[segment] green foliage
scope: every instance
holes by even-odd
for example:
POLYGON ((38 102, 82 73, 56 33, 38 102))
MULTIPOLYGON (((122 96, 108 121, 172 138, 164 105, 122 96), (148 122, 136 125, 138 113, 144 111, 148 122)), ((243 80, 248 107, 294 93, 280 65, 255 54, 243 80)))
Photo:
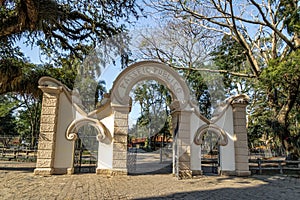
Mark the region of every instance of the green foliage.
POLYGON ((16 125, 15 126, 14 115, 14 110, 18 107, 19 103, 18 101, 17 101, 9 95, 1 96, 0 97, 0 142, 6 147, 8 147, 8 142, 15 136, 17 136, 16 125))
POLYGON ((187 83, 188 84, 191 91, 191 94, 193 94, 197 102, 198 102, 199 108, 200 113, 207 118, 209 118, 211 117, 212 109, 212 105, 210 93, 209 93, 207 84, 206 84, 202 75, 204 75, 199 71, 186 71, 184 72, 183 73, 183 77, 184 76, 187 83))
MULTIPOLYGON (((298 103, 299 96, 300 66, 299 68, 300 58, 299 50, 293 51, 285 57, 272 59, 263 70, 258 79, 250 79, 232 76, 229 74, 224 74, 225 86, 228 91, 238 91, 238 93, 247 93, 251 99, 251 103, 248 108, 249 113, 248 120, 248 138, 250 147, 260 146, 264 146, 277 149, 283 147, 289 152, 295 151, 294 149, 300 149, 299 137, 299 128, 298 121, 300 120, 299 115, 299 101, 298 103), (289 116, 286 121, 280 121, 280 115, 289 116)), ((222 44, 212 53, 213 59, 216 65, 225 70, 249 73, 249 66, 242 46, 226 35, 222 40, 222 44)))
POLYGON ((95 109, 98 105, 103 97, 104 93, 107 93, 105 84, 106 85, 105 81, 101 80, 99 80, 99 77, 101 73, 101 69, 99 66, 100 59, 98 54, 94 53, 87 57, 83 63, 79 62, 76 67, 77 67, 74 79, 73 78, 74 84, 73 89, 78 92, 80 100, 81 100, 82 104, 82 108, 87 112, 89 112, 95 109))
MULTIPOLYGON (((78 77, 88 72, 82 73, 79 69, 80 66, 84 65, 83 61, 97 45, 109 38, 126 30, 125 25, 138 18, 138 13, 135 0, 115 1, 103 1, 61 0, 57 1, 51 0, 2 0, 0 6, 0 97, 4 98, 6 93, 13 92, 13 96, 21 102, 22 107, 13 116, 9 109, 4 108, 1 104, 0 109, 4 122, 1 121, 1 127, 9 127, 4 129, 6 134, 14 133, 19 135, 24 139, 28 139, 32 147, 36 144, 36 140, 39 133, 39 124, 41 105, 41 91, 38 87, 38 80, 43 76, 50 76, 57 79, 72 89, 78 77), (33 64, 26 57, 17 45, 22 39, 26 39, 25 45, 28 47, 37 46, 42 50, 42 54, 46 56, 51 62, 40 65, 33 64)), ((87 107, 91 105, 93 109, 102 96, 105 91, 104 82, 96 81, 97 76, 85 76, 80 80, 78 89, 83 95, 83 100, 87 107)), ((107 51, 114 48, 121 44, 116 42, 112 43, 102 43, 107 51)), ((96 60, 99 61, 87 65, 92 65, 92 70, 87 69, 85 70, 91 72, 101 60, 96 60)))
MULTIPOLYGON (((221 70, 226 70, 231 72, 235 72, 247 74, 250 74, 250 66, 247 59, 245 52, 242 46, 232 38, 226 35, 222 38, 222 42, 211 54, 213 57, 214 64, 221 70)), ((235 94, 248 93, 252 85, 250 79, 245 78, 232 75, 228 73, 223 74, 224 78, 224 85, 225 89, 228 94, 235 94)))
POLYGON ((28 44, 36 44, 43 50, 45 54, 50 55, 56 54, 57 57, 68 55, 74 55, 81 58, 85 55, 91 46, 95 47, 99 43, 107 38, 119 33, 125 30, 125 24, 138 17, 138 13, 135 0, 117 1, 95 1, 73 0, 61 0, 57 1, 49 0, 39 0, 35 1, 31 0, 4 0, 0 7, 0 19, 2 23, 0 25, 0 39, 7 37, 17 41, 22 36, 28 38, 28 44))
POLYGON ((299 99, 300 73, 300 69, 299 65, 300 61, 300 50, 292 52, 287 56, 282 59, 279 58, 271 60, 267 68, 265 68, 261 74, 260 78, 256 85, 256 92, 254 96, 255 103, 252 108, 253 109, 249 118, 249 128, 250 140, 255 138, 271 138, 270 143, 274 143, 278 146, 283 146, 288 152, 292 152, 299 155, 300 144, 299 140, 300 136, 299 121, 300 120, 299 109, 300 104, 299 99))
POLYGON ((300 59, 300 50, 295 50, 297 51, 294 51, 290 54, 282 59, 278 58, 270 61, 268 67, 264 69, 260 77, 262 84, 267 85, 265 86, 271 85, 278 90, 279 90, 283 93, 287 91, 288 87, 294 87, 295 83, 296 85, 300 84, 298 83, 300 78, 300 65, 299 67, 300 59))
POLYGON ((169 115, 169 110, 168 106, 170 105, 171 101, 171 96, 168 90, 165 86, 161 85, 154 81, 146 81, 138 84, 133 88, 133 95, 132 93, 134 103, 138 103, 140 108, 140 115, 133 127, 131 133, 138 137, 149 137, 153 136, 157 134, 165 134, 170 135, 171 119, 169 115))
MULTIPOLYGON (((35 134, 31 132, 31 125, 30 121, 31 117, 28 109, 22 109, 24 110, 20 110, 15 118, 15 122, 16 126, 15 128, 17 133, 20 138, 33 146, 35 145, 30 143, 33 141, 31 136, 35 134)), ((40 116, 35 116, 38 117, 40 116)), ((37 133, 39 132, 34 132, 37 133)))
POLYGON ((279 19, 283 19, 283 21, 287 30, 289 34, 300 33, 300 9, 298 1, 290 0, 283 0, 285 1, 280 1, 280 5, 278 14, 279 19))

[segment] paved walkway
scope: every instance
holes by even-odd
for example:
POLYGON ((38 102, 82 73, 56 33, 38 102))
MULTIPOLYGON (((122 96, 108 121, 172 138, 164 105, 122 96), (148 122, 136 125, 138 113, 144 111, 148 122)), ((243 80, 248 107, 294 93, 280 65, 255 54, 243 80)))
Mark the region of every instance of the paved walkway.
POLYGON ((34 165, 29 163, 17 168, 11 166, 11 164, 0 160, 0 199, 67 199, 163 199, 231 199, 240 199, 244 200, 251 199, 300 199, 300 178, 284 176, 254 176, 246 178, 221 176, 205 176, 187 180, 178 180, 171 175, 145 175, 117 177, 107 177, 93 174, 67 175, 57 175, 45 177, 38 176, 34 176, 32 172, 34 165))

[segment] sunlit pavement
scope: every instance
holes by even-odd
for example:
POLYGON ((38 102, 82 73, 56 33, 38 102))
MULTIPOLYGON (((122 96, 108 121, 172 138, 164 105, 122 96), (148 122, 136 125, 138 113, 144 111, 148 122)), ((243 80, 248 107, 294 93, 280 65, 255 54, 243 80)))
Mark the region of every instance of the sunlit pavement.
POLYGON ((109 177, 92 174, 68 175, 55 175, 46 177, 34 176, 32 172, 35 164, 29 163, 25 163, 23 167, 13 167, 11 163, 0 161, 0 199, 244 199, 300 199, 300 178, 289 176, 281 176, 277 175, 269 176, 252 176, 247 178, 222 176, 202 176, 187 180, 178 180, 170 174, 150 175, 141 175, 117 177, 109 177))

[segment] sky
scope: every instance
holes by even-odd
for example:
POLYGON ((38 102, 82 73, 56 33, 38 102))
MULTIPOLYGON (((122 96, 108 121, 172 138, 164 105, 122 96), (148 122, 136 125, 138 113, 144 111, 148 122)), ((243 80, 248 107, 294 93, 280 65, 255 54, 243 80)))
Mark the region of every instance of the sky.
MULTIPOLYGON (((111 63, 105 68, 103 69, 101 74, 98 80, 104 80, 106 84, 106 89, 108 93, 113 86, 113 82, 122 71, 120 63, 120 57, 115 58, 117 61, 115 65, 111 63)), ((41 51, 38 46, 28 46, 25 44, 26 38, 23 38, 17 45, 19 46, 24 53, 26 57, 28 57, 32 63, 37 64, 42 64, 46 60, 45 56, 43 56, 41 51)), ((145 28, 145 27, 149 28, 149 27, 153 26, 153 20, 149 17, 146 19, 144 19, 139 22, 140 23, 135 26, 130 28, 130 33, 135 33, 140 30, 145 28)), ((129 127, 132 127, 133 124, 136 123, 138 116, 139 118, 140 112, 140 107, 138 103, 133 103, 133 105, 132 110, 129 116, 129 127)))
MULTIPOLYGON (((120 73, 122 71, 120 65, 121 64, 112 65, 114 64, 109 64, 102 72, 101 76, 100 76, 99 80, 104 80, 106 84, 107 93, 112 88, 113 82, 120 73)), ((24 44, 25 40, 26 39, 22 39, 19 43, 19 45, 25 54, 31 61, 32 62, 36 64, 42 64, 45 59, 45 57, 43 57, 42 53, 39 48, 40 47, 34 46, 31 47, 24 44)), ((141 30, 145 28, 151 28, 155 27, 155 21, 150 17, 146 17, 148 18, 144 18, 138 22, 135 27, 130 27, 130 32, 134 34, 141 30)), ((131 115, 132 121, 136 121, 136 120, 139 115, 140 107, 135 103, 131 115)), ((116 60, 121 60, 117 56, 116 60)), ((121 62, 116 62, 119 63, 121 62)))

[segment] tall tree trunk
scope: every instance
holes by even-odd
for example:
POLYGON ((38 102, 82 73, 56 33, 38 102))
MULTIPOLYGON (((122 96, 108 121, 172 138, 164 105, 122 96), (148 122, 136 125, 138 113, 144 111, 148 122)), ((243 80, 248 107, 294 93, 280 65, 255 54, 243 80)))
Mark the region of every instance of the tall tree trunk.
POLYGON ((288 120, 289 114, 292 109, 293 108, 297 98, 299 91, 299 80, 297 84, 290 84, 290 85, 286 101, 282 107, 281 108, 276 118, 279 126, 277 130, 278 132, 279 130, 279 136, 283 146, 285 148, 286 152, 295 154, 295 156, 300 157, 299 152, 299 151, 292 143, 293 140, 289 130, 289 125, 288 120))

